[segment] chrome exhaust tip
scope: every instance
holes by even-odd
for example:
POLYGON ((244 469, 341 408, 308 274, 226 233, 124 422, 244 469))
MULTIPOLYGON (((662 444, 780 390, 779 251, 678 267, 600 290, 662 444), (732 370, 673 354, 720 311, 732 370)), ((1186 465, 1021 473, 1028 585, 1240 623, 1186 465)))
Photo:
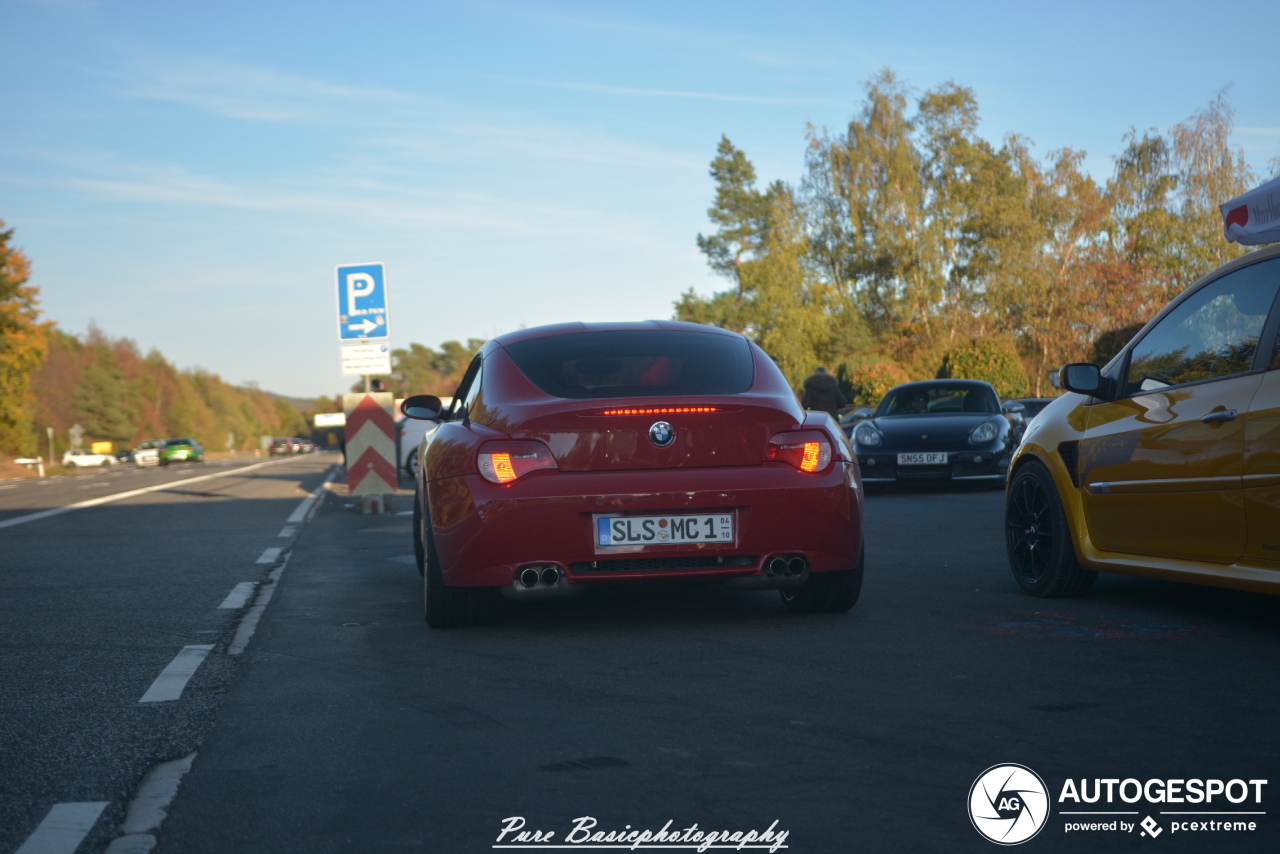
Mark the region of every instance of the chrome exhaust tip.
POLYGON ((775 557, 768 562, 767 571, 770 576, 780 576, 786 574, 787 568, 787 561, 781 557, 775 557))
POLYGON ((807 564, 806 560, 802 556, 797 556, 790 559, 788 563, 788 574, 797 576, 803 574, 806 568, 807 564))
POLYGON ((520 572, 519 579, 522 585, 526 588, 531 588, 536 586, 540 579, 540 574, 538 570, 532 567, 527 567, 520 572))
POLYGON ((541 571, 540 576, 541 583, 546 586, 553 586, 558 583, 560 576, 560 571, 559 567, 552 565, 545 565, 541 571))

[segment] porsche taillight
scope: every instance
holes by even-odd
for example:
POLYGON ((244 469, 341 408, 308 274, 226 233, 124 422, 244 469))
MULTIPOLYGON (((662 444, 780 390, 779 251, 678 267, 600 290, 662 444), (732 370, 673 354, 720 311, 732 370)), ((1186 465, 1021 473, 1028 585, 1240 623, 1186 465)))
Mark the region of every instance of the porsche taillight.
POLYGON ((777 434, 770 440, 765 458, 768 461, 778 461, 788 463, 804 473, 815 473, 823 471, 830 465, 832 457, 832 448, 829 438, 821 431, 796 431, 777 434))
POLYGON ((541 469, 556 469, 557 465, 548 448, 538 442, 526 441, 487 442, 480 450, 478 461, 479 473, 488 481, 502 485, 508 484, 529 473, 541 469))

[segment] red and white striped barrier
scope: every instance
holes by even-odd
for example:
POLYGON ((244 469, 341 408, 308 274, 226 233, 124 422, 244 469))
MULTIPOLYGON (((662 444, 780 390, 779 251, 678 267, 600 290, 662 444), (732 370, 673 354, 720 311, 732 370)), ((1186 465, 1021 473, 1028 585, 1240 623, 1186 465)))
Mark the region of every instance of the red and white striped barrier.
POLYGON ((395 460, 394 419, 393 413, 394 395, 390 393, 358 393, 343 395, 346 444, 345 454, 349 495, 390 495, 395 493, 397 480, 395 460))

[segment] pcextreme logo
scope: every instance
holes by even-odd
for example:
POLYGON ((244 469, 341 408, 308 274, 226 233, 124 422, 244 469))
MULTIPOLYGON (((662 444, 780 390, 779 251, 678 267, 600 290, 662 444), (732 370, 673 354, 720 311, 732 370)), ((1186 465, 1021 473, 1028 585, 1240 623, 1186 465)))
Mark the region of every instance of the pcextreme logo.
POLYGON ((1049 813, 1049 796, 1044 782, 1033 770, 1019 764, 1000 764, 987 769, 974 782, 969 793, 968 808, 971 821, 978 832, 990 841, 1003 845, 1016 845, 1033 838, 1046 824, 1049 813))

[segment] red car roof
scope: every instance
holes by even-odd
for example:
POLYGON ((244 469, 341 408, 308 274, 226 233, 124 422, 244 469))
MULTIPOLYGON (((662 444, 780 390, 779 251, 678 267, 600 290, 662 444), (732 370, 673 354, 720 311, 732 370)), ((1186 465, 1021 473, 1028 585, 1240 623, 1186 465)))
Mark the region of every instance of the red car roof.
POLYGON ((589 323, 575 322, 554 324, 518 330, 498 336, 490 341, 489 345, 504 346, 522 341, 545 337, 592 332, 666 330, 678 330, 741 337, 738 333, 712 326, 678 321, 656 320, 589 323))

